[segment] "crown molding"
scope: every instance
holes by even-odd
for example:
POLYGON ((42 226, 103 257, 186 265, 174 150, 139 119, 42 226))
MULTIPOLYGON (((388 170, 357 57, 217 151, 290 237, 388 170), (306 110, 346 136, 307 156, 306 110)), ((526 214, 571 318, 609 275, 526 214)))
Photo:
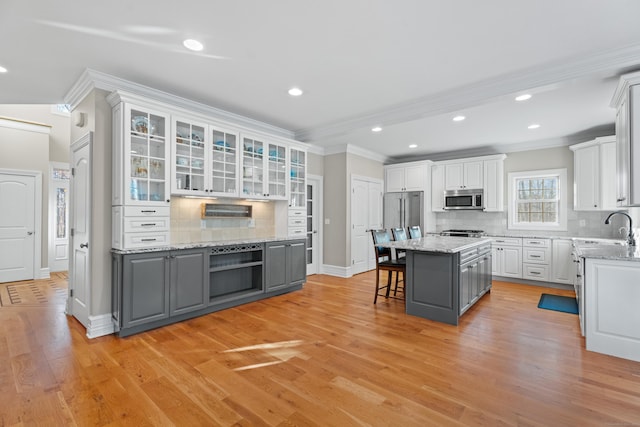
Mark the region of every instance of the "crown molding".
POLYGON ((388 157, 365 149, 355 145, 349 144, 343 144, 339 145, 335 145, 328 147, 324 147, 324 155, 330 155, 335 154, 346 153, 355 155, 382 163, 386 163, 389 159, 388 157))
POLYGON ((640 72, 635 72, 620 76, 619 82, 615 92, 609 105, 614 108, 617 108, 625 97, 628 90, 631 85, 640 84, 640 72))
POLYGON ((203 116, 228 123, 234 126, 240 126, 252 131, 262 132, 271 136, 277 136, 289 140, 295 140, 294 132, 256 120, 220 109, 130 81, 91 69, 86 69, 65 96, 65 102, 70 105, 72 110, 94 89, 99 89, 111 92, 120 92, 130 99, 141 99, 147 103, 156 102, 176 110, 181 110, 199 114, 203 116))
POLYGON ((481 105, 501 97, 525 90, 539 89, 589 77, 608 78, 640 65, 640 43, 613 50, 610 50, 587 56, 576 56, 559 61, 555 61, 505 74, 471 84, 419 98, 384 109, 342 120, 324 126, 295 130, 295 139, 303 141, 316 141, 344 135, 356 129, 367 128, 374 123, 384 127, 409 121, 460 110, 481 105))

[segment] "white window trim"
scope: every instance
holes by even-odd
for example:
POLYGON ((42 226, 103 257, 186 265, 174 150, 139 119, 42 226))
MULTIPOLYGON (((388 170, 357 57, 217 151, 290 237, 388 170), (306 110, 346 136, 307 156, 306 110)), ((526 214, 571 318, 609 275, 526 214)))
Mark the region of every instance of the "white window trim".
POLYGON ((567 186, 567 168, 555 169, 514 172, 508 173, 508 229, 522 230, 559 231, 567 231, 567 201, 568 197, 567 186), (544 177, 547 176, 558 176, 559 211, 558 212, 559 218, 558 225, 544 224, 529 224, 531 225, 516 224, 517 207, 516 204, 516 191, 515 180, 519 178, 528 177, 544 177))

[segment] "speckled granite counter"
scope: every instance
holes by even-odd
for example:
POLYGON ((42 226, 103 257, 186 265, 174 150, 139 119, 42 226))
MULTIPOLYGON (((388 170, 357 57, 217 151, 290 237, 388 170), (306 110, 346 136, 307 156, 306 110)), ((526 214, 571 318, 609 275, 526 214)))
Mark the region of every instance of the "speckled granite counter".
POLYGON ((146 253, 162 251, 203 248, 236 245, 247 245, 281 241, 300 240, 300 237, 264 237, 266 238, 243 239, 239 239, 216 241, 203 242, 181 243, 176 243, 166 246, 120 250, 121 249, 112 249, 111 252, 117 254, 127 254, 146 253))
POLYGON ((408 250, 424 252, 450 253, 456 253, 485 244, 490 244, 491 240, 487 238, 456 237, 433 235, 429 235, 418 239, 412 239, 404 241, 397 241, 380 244, 379 246, 395 248, 396 249, 408 250))
POLYGON ((577 250, 578 255, 584 258, 603 259, 609 260, 630 261, 640 262, 640 246, 631 246, 616 244, 582 244, 576 241, 574 245, 577 250))

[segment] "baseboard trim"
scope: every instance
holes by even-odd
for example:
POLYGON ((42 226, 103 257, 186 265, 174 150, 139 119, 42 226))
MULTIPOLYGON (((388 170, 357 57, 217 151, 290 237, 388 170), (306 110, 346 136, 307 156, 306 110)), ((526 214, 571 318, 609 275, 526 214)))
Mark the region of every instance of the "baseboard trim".
POLYGON ((97 316, 89 316, 88 322, 88 326, 86 329, 86 336, 90 339, 112 334, 115 332, 114 323, 113 325, 111 313, 97 316))
POLYGON ((333 276, 344 278, 348 278, 352 276, 350 267, 343 267, 331 265, 323 264, 322 267, 322 273, 333 276))
POLYGON ((50 277, 50 272, 49 268, 41 268, 39 272, 39 277, 36 279, 49 279, 50 277))

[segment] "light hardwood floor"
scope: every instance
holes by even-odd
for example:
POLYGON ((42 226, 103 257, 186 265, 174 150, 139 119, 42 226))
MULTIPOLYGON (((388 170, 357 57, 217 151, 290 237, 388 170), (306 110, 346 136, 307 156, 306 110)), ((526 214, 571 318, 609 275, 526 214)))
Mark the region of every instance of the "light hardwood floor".
MULTIPOLYGON (((457 328, 404 314, 403 301, 383 299, 373 306, 374 273, 364 273, 347 280, 318 274, 310 277, 302 290, 122 339, 112 336, 88 340, 81 325, 64 314, 64 299, 50 298, 46 304, 10 304, 3 300, 0 309, 0 425, 77 425, 82 426, 151 425, 388 426, 623 426, 640 425, 640 363, 585 351, 576 315, 537 309, 541 292, 570 295, 568 291, 496 282, 491 293, 465 314, 457 328)), ((52 278, 59 288, 67 284, 65 275, 52 278)))

